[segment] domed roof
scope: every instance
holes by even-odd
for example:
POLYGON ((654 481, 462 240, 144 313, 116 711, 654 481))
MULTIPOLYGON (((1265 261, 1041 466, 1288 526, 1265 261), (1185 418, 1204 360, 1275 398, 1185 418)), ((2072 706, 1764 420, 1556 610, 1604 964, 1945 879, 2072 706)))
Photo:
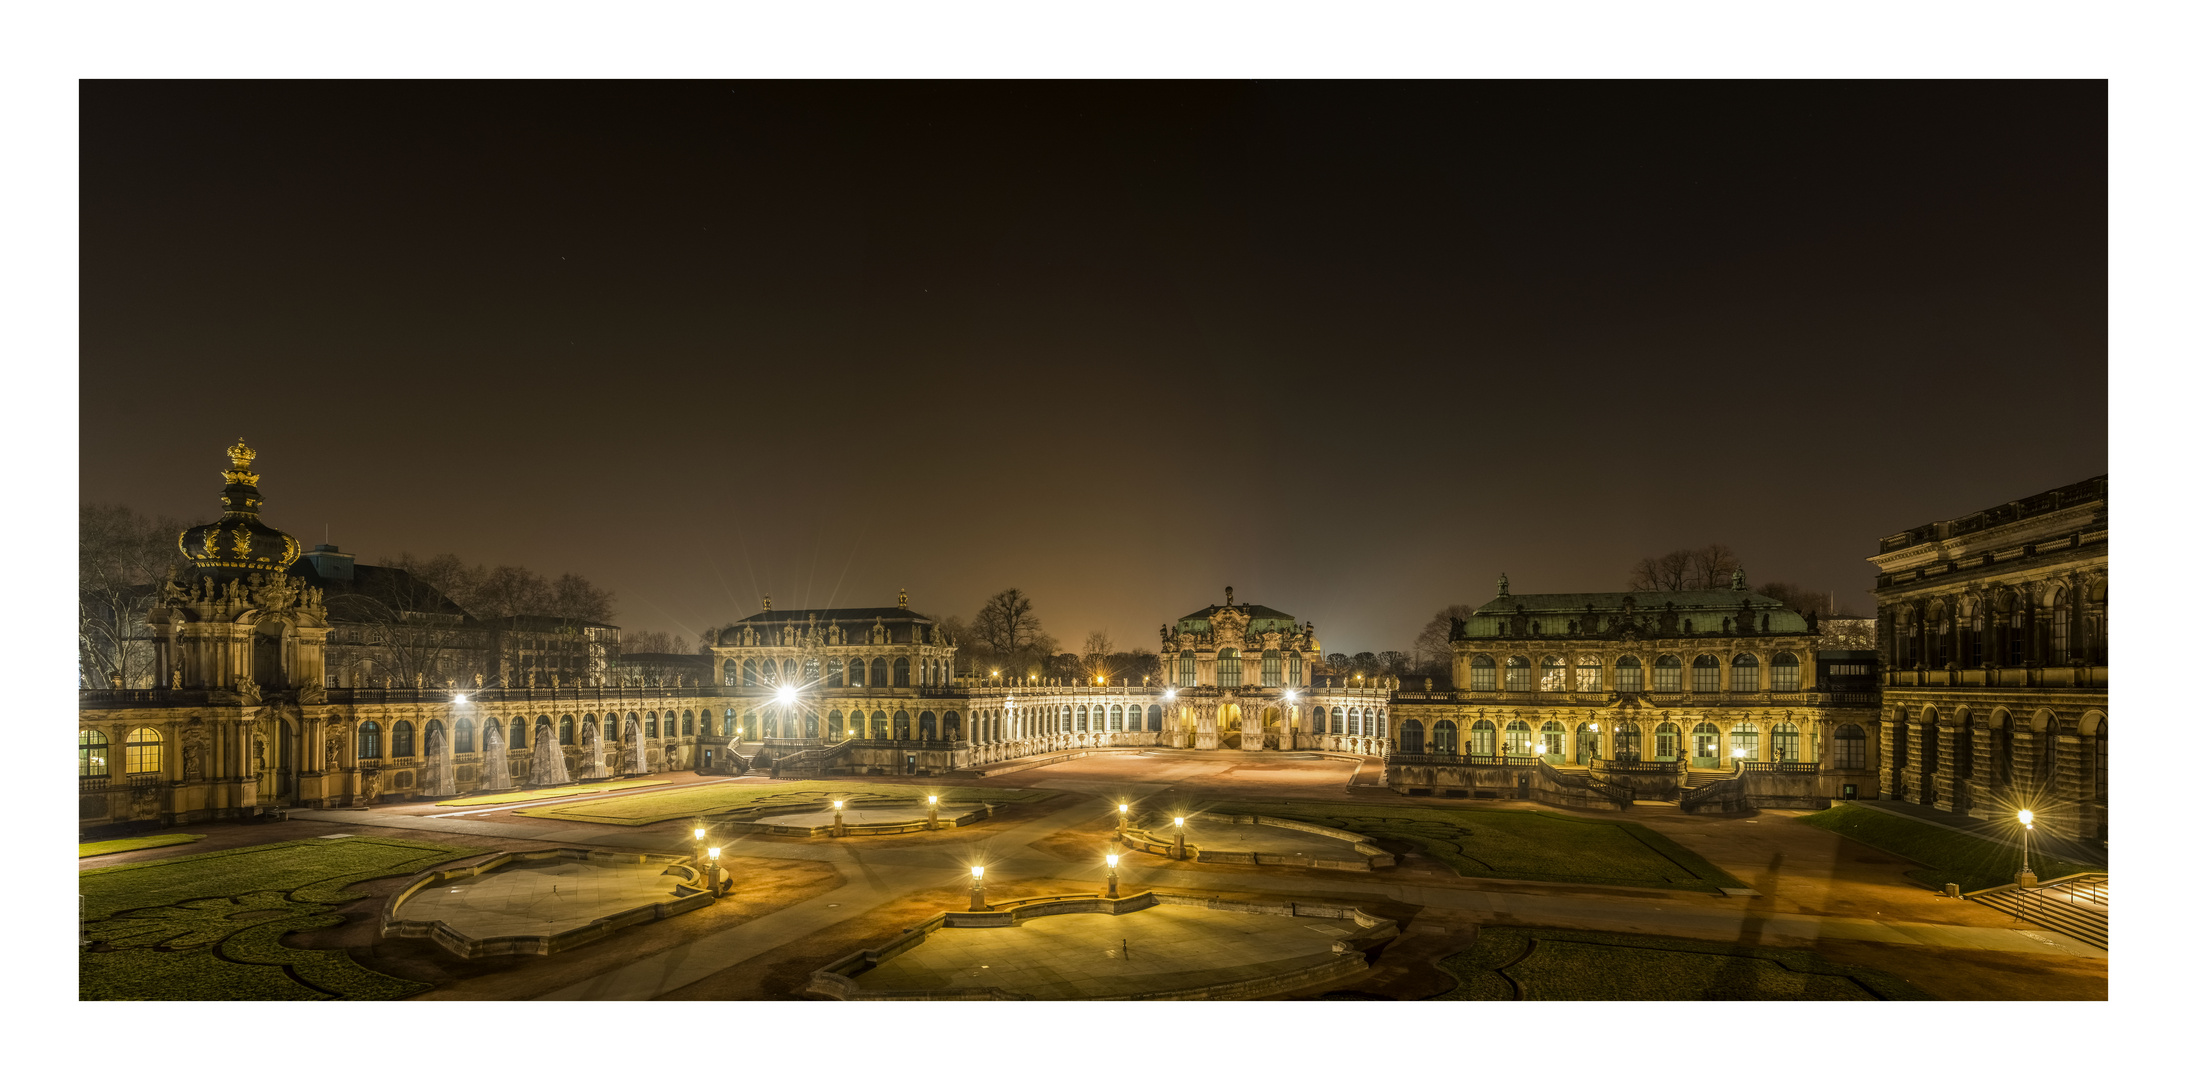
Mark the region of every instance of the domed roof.
POLYGON ((232 467, 221 474, 227 483, 222 495, 224 513, 218 521, 184 530, 177 539, 182 554, 201 571, 219 577, 236 577, 251 573, 282 573, 297 559, 302 549, 296 539, 259 521, 259 510, 262 502, 256 486, 259 476, 248 469, 257 455, 240 440, 228 450, 232 467))

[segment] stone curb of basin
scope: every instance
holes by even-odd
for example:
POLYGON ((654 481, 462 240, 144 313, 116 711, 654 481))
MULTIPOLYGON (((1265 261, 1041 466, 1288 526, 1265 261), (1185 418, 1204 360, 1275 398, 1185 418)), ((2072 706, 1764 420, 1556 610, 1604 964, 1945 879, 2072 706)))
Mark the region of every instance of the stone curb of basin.
POLYGON ((473 865, 428 871, 417 876, 391 896, 383 909, 379 933, 383 937, 427 937, 458 956, 472 959, 506 955, 548 955, 586 944, 629 926, 661 920, 713 904, 716 896, 705 888, 700 874, 688 857, 624 853, 575 848, 555 848, 537 851, 499 853, 473 865), (401 906, 419 891, 487 873, 520 861, 546 861, 558 859, 642 864, 650 861, 664 865, 664 874, 672 873, 686 880, 675 887, 678 899, 653 903, 601 917, 583 925, 553 934, 505 935, 474 939, 438 920, 404 920, 397 915, 401 906))
MULTIPOLYGON (((1357 860, 1314 858, 1309 856, 1211 850, 1187 842, 1185 856, 1188 861, 1252 865, 1285 866, 1365 872, 1394 866, 1396 861, 1393 854, 1374 845, 1370 837, 1324 826, 1266 815, 1232 815, 1204 812, 1193 817, 1232 824, 1251 824, 1310 833, 1351 843, 1364 858, 1357 860)), ((1122 833, 1125 846, 1143 852, 1175 857, 1174 831, 1167 837, 1148 829, 1130 828, 1122 833)))
MULTIPOLYGON (((832 810, 833 801, 824 799, 807 803, 789 803, 770 805, 756 811, 739 811, 740 819, 727 820, 722 827, 739 834, 766 834, 815 837, 832 835, 833 823, 811 826, 762 823, 758 818, 832 810)), ((846 835, 883 835, 927 831, 926 802, 914 799, 846 800, 846 809, 854 807, 870 810, 901 806, 913 816, 902 822, 844 824, 846 835)), ((982 803, 958 810, 952 815, 938 815, 936 823, 939 828, 957 828, 990 818, 997 810, 995 804, 982 803)), ((943 811, 952 809, 944 804, 943 811)))
POLYGON ((1147 891, 1113 900, 1089 893, 1013 901, 987 912, 943 912, 903 931, 899 939, 882 948, 859 950, 811 974, 805 991, 840 1001, 925 1000, 1032 1000, 1031 996, 994 988, 923 992, 870 992, 859 989, 855 978, 923 943, 929 933, 942 928, 1009 928, 1043 916, 1085 913, 1120 915, 1167 905, 1285 917, 1350 918, 1359 929, 1331 944, 1330 959, 1302 969, 1190 988, 1088 998, 1081 1000, 1249 1000, 1357 975, 1368 969, 1363 949, 1398 935, 1397 922, 1350 907, 1310 902, 1266 902, 1234 901, 1147 891))

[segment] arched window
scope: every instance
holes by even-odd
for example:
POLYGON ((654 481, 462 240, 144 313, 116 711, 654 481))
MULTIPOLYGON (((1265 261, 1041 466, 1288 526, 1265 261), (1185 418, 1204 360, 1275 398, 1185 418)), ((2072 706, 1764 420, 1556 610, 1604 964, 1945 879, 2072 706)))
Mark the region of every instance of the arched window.
POLYGON ((1226 647, 1218 652, 1217 661, 1217 687, 1236 687, 1240 685, 1242 674, 1242 662, 1238 650, 1226 647))
MULTIPOLYGON (((106 735, 97 731, 85 729, 79 732, 79 777, 101 778, 110 776, 109 754, 110 742, 106 735)), ((377 737, 375 730, 375 746, 377 737)))
POLYGON ((1301 653, 1295 650, 1288 654, 1289 664, 1287 685, 1298 686, 1304 685, 1304 659, 1301 653))
POLYGON ((938 738, 936 717, 933 712, 923 710, 919 718, 919 738, 924 741, 933 741, 938 738))
POLYGON ((1317 735, 1327 734, 1325 708, 1317 705, 1312 712, 1312 732, 1317 735))
POLYGON ((526 749, 528 744, 528 720, 523 717, 515 717, 510 720, 508 727, 508 750, 519 750, 526 749))
POLYGON ((1584 693, 1600 693, 1603 689, 1602 666, 1600 656, 1587 654, 1579 656, 1575 672, 1575 680, 1574 684, 1576 691, 1584 693))
POLYGON ((853 709, 849 715, 845 732, 847 738, 866 738, 871 737, 866 729, 865 716, 863 710, 853 709))
POLYGON ((1618 658, 1615 664, 1615 689, 1622 693, 1637 693, 1643 690, 1643 668, 1637 657, 1626 655, 1618 658))
POLYGON ((1506 680, 1505 691, 1510 692, 1522 692, 1531 689, 1531 666, 1524 656, 1510 656, 1506 664, 1506 680))
POLYGON ((1620 758, 1638 759, 1640 734, 1637 725, 1624 722, 1614 724, 1613 735, 1613 754, 1620 758))
POLYGON ((1347 724, 1347 734, 1353 736, 1360 736, 1364 734, 1363 725, 1363 713, 1361 708, 1353 707, 1348 711, 1347 724))
POLYGON ((410 721, 400 720, 393 725, 391 753, 394 758, 408 758, 415 755, 415 731, 410 721))
POLYGON ((1408 719, 1400 727, 1399 749, 1400 753, 1424 753, 1425 730, 1419 721, 1408 719))
MULTIPOLYGON (((821 676, 821 662, 819 658, 813 657, 805 660, 802 666, 802 672, 800 676, 800 686, 811 686, 820 682, 821 676)), ((785 672, 790 670, 786 661, 785 672)))
POLYGON ((380 725, 374 721, 366 720, 358 726, 358 747, 357 756, 360 760, 369 759, 378 759, 382 757, 382 733, 380 725))
POLYGON ((125 743, 125 773, 134 774, 160 773, 163 769, 162 738, 155 729, 148 727, 137 727, 127 732, 125 743))
POLYGON ((455 740, 454 753, 475 753, 475 725, 469 717, 459 718, 455 725, 455 740))
POLYGON ((2052 611, 2049 661, 2054 664, 2064 664, 2069 656, 2071 622, 2070 599, 2062 592, 2054 603, 2052 611))
POLYGON ((1147 730, 1151 732, 1157 732, 1161 730, 1162 708, 1158 705, 1149 705, 1147 712, 1147 730))
POLYGON ((1472 725, 1470 742, 1467 753, 1476 756, 1494 756, 1496 731, 1493 723, 1485 719, 1479 719, 1472 725))
POLYGON ((710 709, 702 709, 699 713, 699 721, 698 734, 703 737, 711 737, 713 733, 713 720, 710 709))
POLYGON ((1187 651, 1178 655, 1177 664, 1177 685, 1184 687, 1192 687, 1197 686, 1196 677, 1196 655, 1187 651))
POLYGON ((1697 693, 1717 693, 1721 691, 1721 667, 1719 657, 1709 654, 1705 654, 1696 658, 1692 666, 1692 690, 1697 693))
POLYGON ((901 687, 911 686, 910 661, 908 657, 898 657, 893 661, 892 670, 893 685, 901 687))
POLYGON ((1271 650, 1263 652, 1261 659, 1260 686, 1277 686, 1283 683, 1283 655, 1279 652, 1271 650))
POLYGON ((1758 692, 1760 688, 1760 664, 1756 657, 1748 653, 1740 653, 1735 656, 1732 662, 1732 692, 1758 692))
POLYGON ((1658 760, 1675 760, 1681 748, 1681 731, 1677 723, 1663 722, 1656 727, 1655 756, 1658 760))
POLYGON ((866 664, 863 658, 854 657, 849 660, 847 666, 847 685, 856 689, 865 686, 866 674, 866 664))
POLYGON ((1862 770, 1866 769, 1865 738, 1864 729, 1854 723, 1837 726, 1833 740, 1833 768, 1844 770, 1862 770))
POLYGON ((1089 711, 1087 706, 1081 704, 1077 709, 1074 731, 1084 732, 1089 730, 1089 711))
POLYGON ((1533 755, 1532 747, 1533 743, 1532 733, 1528 725, 1521 721, 1514 721, 1505 726, 1503 755, 1509 757, 1527 757, 1533 755))
MULTIPOLYGON (((558 744, 564 746, 571 746, 576 745, 576 729, 574 717, 565 714, 559 721, 558 744)), ((402 730, 403 724, 397 724, 397 747, 404 745, 404 740, 402 730)), ((397 756, 408 756, 399 750, 397 756)))
POLYGON ((907 711, 899 709, 893 715, 892 720, 895 738, 908 740, 911 736, 911 724, 910 717, 907 711))
POLYGON ((745 658, 742 663, 742 684, 748 686, 762 685, 760 681, 758 663, 755 658, 745 658))
POLYGON ((842 659, 831 656, 827 661, 827 677, 826 686, 833 688, 844 688, 844 663, 842 659))
POLYGON ((483 750, 490 753, 497 745, 505 749, 507 744, 502 740, 500 723, 496 718, 488 717, 482 726, 482 738, 481 745, 483 750))
MULTIPOLYGON (((694 714, 689 710, 684 710, 681 725, 681 735, 688 737, 694 735, 694 714)), ((675 715, 672 711, 668 716, 671 721, 675 720, 675 715)))
POLYGON ((844 714, 839 710, 830 710, 827 720, 828 725, 826 738, 831 741, 841 741, 844 736, 844 714))
POLYGON ((1130 706, 1127 711, 1127 731, 1141 731, 1143 722, 1141 706, 1135 704, 1130 706))
MULTIPOLYGON (((647 738, 658 738, 661 733, 658 717, 655 712, 649 711, 644 716, 644 728, 647 738)), ((672 730, 669 734, 673 734, 672 730)))
POLYGON ((1682 674, 1682 666, 1676 656, 1662 655, 1654 663, 1654 687, 1657 692, 1677 692, 1681 690, 1682 674))
POLYGON ((1799 762, 1799 737, 1796 725, 1789 723, 1778 723, 1773 729, 1771 735, 1771 753, 1773 761, 1792 762, 1799 762))
POLYGON ((1565 728, 1561 722, 1552 720, 1544 723, 1541 730, 1541 742, 1544 755, 1562 757, 1565 753, 1565 728))
POLYGON ((1772 692, 1798 692, 1801 688, 1800 665, 1797 657, 1789 653, 1779 653, 1773 657, 1770 669, 1770 688, 1772 692))
POLYGON ((1494 662, 1487 655, 1475 655, 1471 661, 1470 672, 1470 691, 1495 691, 1496 671, 1494 662))
POLYGON ((761 685, 772 686, 779 685, 781 681, 775 660, 771 658, 767 658, 762 661, 760 672, 761 685))
POLYGON ((1696 725, 1693 734, 1693 755, 1696 761, 1705 759, 1713 762, 1719 760, 1721 755, 1720 732, 1714 723, 1702 722, 1696 725))
POLYGON ((1760 737, 1759 728, 1753 722, 1739 722, 1734 725, 1728 738, 1733 758, 1754 761, 1760 761, 1760 737))
POLYGON ((1433 739, 1433 752, 1440 754, 1451 755, 1458 753, 1458 732, 1455 724, 1446 719, 1437 721, 1432 729, 1433 739))
POLYGON ((1539 684, 1541 690, 1559 692, 1566 690, 1566 666, 1563 657, 1552 655, 1542 660, 1539 684))

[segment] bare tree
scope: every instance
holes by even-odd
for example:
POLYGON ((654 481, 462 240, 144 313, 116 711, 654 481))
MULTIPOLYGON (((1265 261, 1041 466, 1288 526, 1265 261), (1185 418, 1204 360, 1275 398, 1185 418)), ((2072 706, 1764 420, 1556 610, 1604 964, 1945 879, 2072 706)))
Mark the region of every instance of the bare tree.
POLYGON ((1431 673, 1442 673, 1447 676, 1452 661, 1453 647, 1450 638, 1453 620, 1463 621, 1473 613, 1473 605, 1458 603, 1439 608, 1427 621, 1413 642, 1413 650, 1416 662, 1421 670, 1431 673))
POLYGON ((79 684, 88 688, 143 688, 158 684, 152 639, 144 620, 157 596, 156 582, 182 561, 176 540, 185 526, 172 518, 149 518, 120 505, 92 505, 79 508, 79 684))
POLYGON ((431 583, 399 566, 358 566, 350 589, 330 591, 326 601, 330 619, 341 629, 347 666, 340 674, 349 685, 381 674, 402 686, 436 686, 466 682, 486 672, 489 656, 487 632, 431 583))
POLYGON ((1080 654, 1080 661, 1084 674, 1090 679, 1106 679, 1112 675, 1110 659, 1114 649, 1112 641, 1105 630, 1093 630, 1088 633, 1080 654))
POLYGON ((1803 617, 1816 615, 1829 609, 1829 598, 1824 592, 1808 589, 1793 582, 1768 582, 1755 589, 1756 594, 1778 600, 1803 617))
POLYGON ((671 636, 667 631, 651 630, 626 631, 621 642, 621 652, 626 653, 664 653, 687 654, 692 651, 686 640, 679 635, 671 636))
POLYGON ((986 602, 974 618, 971 629, 972 638, 984 648, 989 661, 1008 675, 1023 675, 1033 666, 1047 659, 1054 647, 1054 640, 1042 632, 1039 617, 1033 614, 1031 601, 1018 588, 1010 588, 997 593, 986 602))
POLYGON ((1129 681, 1144 684, 1160 676, 1160 657, 1144 649, 1133 649, 1125 652, 1111 654, 1108 658, 1111 684, 1129 681))
POLYGON ((1412 654, 1406 651, 1394 650, 1386 650, 1376 655, 1381 674, 1393 677, 1402 677, 1412 673, 1413 661, 1412 654))
POLYGON ((1633 566, 1627 587, 1637 591, 1677 591, 1728 588, 1739 565, 1736 554, 1724 544, 1712 543, 1698 549, 1678 549, 1661 555, 1642 558, 1633 566))

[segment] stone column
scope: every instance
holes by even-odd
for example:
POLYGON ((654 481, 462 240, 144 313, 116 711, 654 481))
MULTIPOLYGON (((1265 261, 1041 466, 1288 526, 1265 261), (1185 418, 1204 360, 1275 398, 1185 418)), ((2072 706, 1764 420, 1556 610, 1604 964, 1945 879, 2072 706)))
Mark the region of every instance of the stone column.
POLYGON ((2052 813, 2059 819, 2053 823, 2056 832, 2081 840, 2094 842, 2097 832, 2093 804, 2096 800, 2090 788, 2091 772, 2086 756, 2094 740, 2061 733, 2057 739, 2055 770, 2050 786, 2056 808, 2052 813))
POLYGON ((1997 746, 1997 734, 1986 723, 1970 716, 1970 722, 1973 726, 1973 753, 1972 776, 1968 784, 1967 806, 1953 808, 1960 812, 1983 819, 1994 815, 1994 807, 1989 789, 1993 755, 2000 752, 2009 752, 2009 748, 1997 746))
POLYGON ((1896 798, 1896 781, 1902 770, 1902 763, 1896 758, 1895 736, 1903 729, 1901 724, 1885 720, 1880 726, 1880 744, 1877 755, 1880 792, 1884 798, 1896 798))
POLYGON ((2028 730, 2013 732, 2010 748, 2015 789, 1992 793, 1997 798, 2000 813, 2010 816, 2022 808, 2021 800, 2027 797, 2025 792, 2039 790, 2040 778, 2036 777, 2037 740, 2044 737, 2044 733, 2028 730))
POLYGON ((1894 729, 1903 731, 1905 746, 1905 758, 1900 767, 1899 774, 1907 793, 1904 798, 1919 803, 1921 796, 1921 787, 1924 775, 1932 764, 1925 760, 1922 747, 1922 738, 1927 731, 1932 730, 1916 722, 1910 722, 1904 725, 1886 724, 1884 728, 1885 742, 1890 744, 1894 729))
POLYGON ((1946 811, 1964 812, 1965 808, 1959 805, 1956 796, 1958 774, 1960 766, 1957 755, 1959 727, 1944 724, 1941 716, 1937 728, 1937 759, 1933 768, 1935 776, 1935 806, 1946 811))

